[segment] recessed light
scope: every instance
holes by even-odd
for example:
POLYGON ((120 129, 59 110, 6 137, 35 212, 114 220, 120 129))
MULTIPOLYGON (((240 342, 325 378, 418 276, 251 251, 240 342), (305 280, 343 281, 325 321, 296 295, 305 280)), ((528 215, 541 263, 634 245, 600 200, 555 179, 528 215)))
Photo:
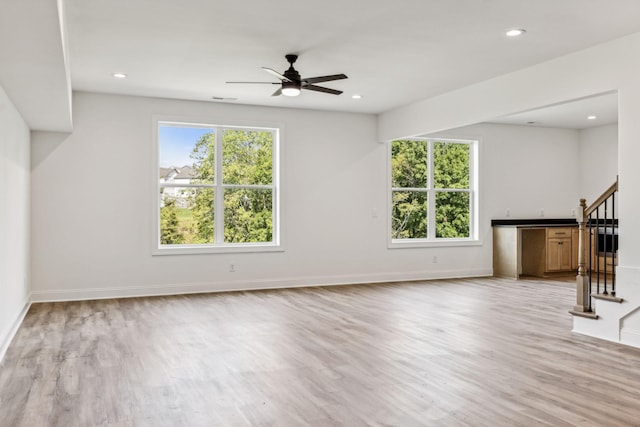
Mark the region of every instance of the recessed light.
POLYGON ((516 37, 522 35, 527 31, 523 29, 513 29, 508 31, 505 34, 510 37, 516 37))
POLYGON ((362 99, 362 95, 358 94, 354 94, 353 96, 352 94, 352 99, 362 99))
POLYGON ((589 120, 593 120, 597 119, 597 116, 593 115, 591 115, 586 118, 589 120))
POLYGON ((111 75, 115 78, 123 79, 127 77, 127 75, 123 73, 114 73, 111 75))

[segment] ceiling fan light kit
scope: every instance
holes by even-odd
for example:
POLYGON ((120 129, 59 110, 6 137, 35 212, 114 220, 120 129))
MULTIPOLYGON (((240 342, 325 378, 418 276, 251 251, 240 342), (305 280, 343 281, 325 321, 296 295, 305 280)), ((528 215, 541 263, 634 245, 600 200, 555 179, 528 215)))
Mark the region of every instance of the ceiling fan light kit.
POLYGON ((301 86, 299 83, 293 82, 283 81, 282 83, 281 94, 285 96, 293 97, 298 96, 301 92, 301 86))
POLYGON ((348 78, 345 74, 341 74, 322 76, 307 78, 302 78, 297 70, 295 70, 294 65, 298 57, 296 54, 288 54, 284 56, 291 66, 282 74, 272 69, 265 67, 261 68, 265 71, 279 79, 280 83, 272 82, 245 82, 231 81, 226 83, 253 84, 277 84, 282 85, 271 96, 278 96, 282 95, 290 97, 294 97, 299 95, 302 89, 311 90, 335 95, 339 95, 343 92, 341 91, 316 85, 315 83, 334 81, 348 78))

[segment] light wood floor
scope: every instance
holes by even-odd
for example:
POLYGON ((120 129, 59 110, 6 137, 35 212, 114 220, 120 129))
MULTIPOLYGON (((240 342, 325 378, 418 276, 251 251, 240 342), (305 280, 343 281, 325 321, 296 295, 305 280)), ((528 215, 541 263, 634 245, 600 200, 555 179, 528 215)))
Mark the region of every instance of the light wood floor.
POLYGON ((9 426, 329 426, 535 426, 617 426, 640 425, 640 351, 570 333, 574 289, 571 283, 527 280, 518 282, 492 278, 198 295, 33 305, 0 367, 0 426, 9 426))

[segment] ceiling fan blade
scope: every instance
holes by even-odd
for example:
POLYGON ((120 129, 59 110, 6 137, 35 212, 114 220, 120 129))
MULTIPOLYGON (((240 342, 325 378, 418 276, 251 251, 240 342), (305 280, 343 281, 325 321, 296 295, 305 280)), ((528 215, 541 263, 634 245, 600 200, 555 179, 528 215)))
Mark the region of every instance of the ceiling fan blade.
POLYGON ((278 84, 278 85, 282 83, 280 82, 256 82, 238 81, 228 81, 224 83, 231 84, 278 84))
POLYGON ((271 74, 279 79, 283 81, 291 82, 293 81, 272 69, 266 67, 262 67, 262 69, 271 74))
POLYGON ((302 81, 311 84, 331 81, 345 79, 349 78, 344 74, 337 74, 335 75, 331 75, 315 77, 307 78, 303 78, 302 81))
POLYGON ((282 93, 282 88, 278 88, 271 96, 280 96, 282 93))
POLYGON ((327 88, 310 84, 308 85, 303 85, 302 88, 303 89, 311 90, 321 92, 337 95, 339 95, 343 93, 343 91, 327 88))

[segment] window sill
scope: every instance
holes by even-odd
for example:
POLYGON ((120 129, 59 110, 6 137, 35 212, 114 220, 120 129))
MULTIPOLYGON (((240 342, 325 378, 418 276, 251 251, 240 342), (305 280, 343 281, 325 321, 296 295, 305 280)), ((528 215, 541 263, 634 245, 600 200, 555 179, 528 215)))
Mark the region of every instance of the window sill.
POLYGON ((482 246, 482 240, 472 239, 443 239, 435 241, 434 240, 408 239, 405 240, 401 239, 393 239, 388 244, 389 249, 425 248, 436 247, 461 247, 482 246))
POLYGON ((188 255, 211 254, 245 253, 283 252, 284 252, 284 248, 282 245, 272 244, 239 244, 235 245, 216 246, 198 245, 177 245, 170 247, 162 247, 152 249, 152 256, 161 255, 188 255))

